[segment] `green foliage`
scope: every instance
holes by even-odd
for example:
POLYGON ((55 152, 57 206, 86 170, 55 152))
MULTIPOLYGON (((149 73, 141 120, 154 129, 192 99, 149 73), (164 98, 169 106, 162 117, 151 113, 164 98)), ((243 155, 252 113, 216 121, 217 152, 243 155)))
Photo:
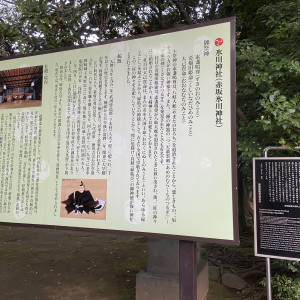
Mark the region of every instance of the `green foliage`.
POLYGON ((295 261, 283 260, 279 260, 277 261, 278 265, 279 265, 285 268, 285 269, 289 270, 294 273, 296 273, 296 276, 300 276, 300 262, 295 261))
MULTIPOLYGON (((274 295, 274 299, 285 300, 287 299, 292 300, 296 300, 300 299, 300 281, 292 279, 292 278, 285 275, 280 275, 276 274, 271 280, 271 283, 274 295)), ((266 279, 265 279, 261 282, 265 287, 266 285, 266 279)))
POLYGON ((5 13, 5 18, 0 19, 0 26, 9 27, 13 31, 14 35, 10 32, 5 31, 0 37, 0 45, 7 45, 6 49, 0 46, 2 51, 1 55, 11 55, 17 53, 28 53, 36 51, 73 45, 75 43, 80 43, 80 34, 81 30, 80 25, 77 20, 80 19, 78 8, 74 7, 70 2, 65 0, 58 3, 51 1, 28 0, 24 1, 16 0, 13 7, 0 7, 0 12, 5 13), (9 14, 9 10, 13 9, 13 14, 9 14))
MULTIPOLYGON (((250 187, 252 182, 252 173, 251 163, 252 157, 262 156, 262 150, 268 146, 281 146, 292 148, 300 145, 300 96, 299 92, 300 76, 300 54, 299 50, 300 34, 299 7, 296 1, 274 1, 275 3, 262 6, 252 18, 251 23, 252 28, 248 32, 242 31, 240 35, 247 38, 237 40, 237 105, 244 114, 243 119, 238 118, 237 127, 239 165, 250 187)), ((242 27, 243 23, 240 19, 237 25, 242 27)))
POLYGON ((179 24, 191 24, 214 19, 217 15, 217 10, 222 0, 204 0, 200 2, 195 0, 180 1, 176 0, 161 1, 157 0, 133 0, 127 1, 101 0, 63 0, 59 1, 47 0, 17 0, 5 5, 0 1, 0 15, 4 16, 0 19, 0 30, 6 34, 0 35, 0 55, 4 56, 56 48, 102 41, 119 37, 151 32, 173 27, 179 24))
POLYGON ((300 95, 298 92, 289 99, 284 95, 280 95, 280 90, 275 90, 271 95, 271 92, 264 94, 262 98, 259 103, 263 107, 268 118, 263 118, 259 121, 262 125, 264 130, 275 136, 279 139, 279 143, 288 147, 292 148, 299 145, 300 125, 300 95))
MULTIPOLYGON (((274 260, 273 265, 274 266, 282 268, 278 272, 272 279, 271 282, 275 299, 300 299, 300 263, 296 261, 284 260, 274 260)), ((265 277, 261 283, 266 287, 266 279, 265 277)))

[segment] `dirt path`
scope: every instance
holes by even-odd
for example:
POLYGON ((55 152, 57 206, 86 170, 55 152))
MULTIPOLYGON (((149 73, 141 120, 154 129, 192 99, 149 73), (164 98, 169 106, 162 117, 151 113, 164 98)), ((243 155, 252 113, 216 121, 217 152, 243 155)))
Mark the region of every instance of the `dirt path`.
POLYGON ((72 299, 84 300, 97 299, 121 300, 126 299, 134 299, 135 291, 135 275, 146 263, 146 239, 138 237, 121 236, 84 232, 67 231, 10 227, 0 227, 0 239, 1 243, 0 254, 0 300, 27 300, 40 299, 44 300, 53 299, 67 300, 72 299))
MULTIPOLYGON (((146 266, 147 246, 146 238, 86 232, 32 228, 0 226, 0 300, 33 300, 37 299, 46 300, 92 300, 96 299, 105 300, 118 300, 135 299, 135 282, 136 274, 146 266)), ((221 300, 226 299, 235 300, 248 298, 236 291, 227 289, 220 284, 211 282, 208 300, 221 300)), ((228 257, 234 257, 231 250, 225 251, 223 246, 216 245, 208 251, 207 257, 212 263, 216 260, 224 264, 229 263, 228 257)), ((240 258, 231 259, 232 264, 240 265, 240 258)))

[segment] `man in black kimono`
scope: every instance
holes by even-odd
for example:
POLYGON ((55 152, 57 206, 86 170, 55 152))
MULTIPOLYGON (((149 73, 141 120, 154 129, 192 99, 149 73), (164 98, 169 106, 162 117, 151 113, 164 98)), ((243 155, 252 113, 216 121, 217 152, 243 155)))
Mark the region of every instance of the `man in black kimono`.
POLYGON ((83 211, 87 213, 91 211, 95 214, 95 209, 97 209, 99 205, 99 201, 94 201, 93 197, 89 190, 85 190, 84 182, 83 184, 82 180, 78 191, 74 192, 69 195, 67 200, 62 201, 63 204, 66 204, 66 209, 68 213, 68 214, 73 211, 83 213, 83 211))

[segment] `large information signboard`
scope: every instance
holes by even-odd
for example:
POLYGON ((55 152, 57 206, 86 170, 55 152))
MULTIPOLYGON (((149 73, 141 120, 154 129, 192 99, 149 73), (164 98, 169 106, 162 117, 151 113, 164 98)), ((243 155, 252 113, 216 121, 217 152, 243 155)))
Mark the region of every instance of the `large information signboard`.
POLYGON ((254 175, 255 231, 255 254, 258 256, 300 260, 300 158, 255 158, 253 162, 254 168, 254 175))
POLYGON ((178 236, 184 239, 211 239, 222 242, 238 243, 236 190, 235 127, 235 29, 234 18, 135 38, 116 40, 91 47, 67 49, 0 61, 0 91, 1 95, 0 112, 0 158, 1 196, 0 217, 1 222, 100 229, 178 236))

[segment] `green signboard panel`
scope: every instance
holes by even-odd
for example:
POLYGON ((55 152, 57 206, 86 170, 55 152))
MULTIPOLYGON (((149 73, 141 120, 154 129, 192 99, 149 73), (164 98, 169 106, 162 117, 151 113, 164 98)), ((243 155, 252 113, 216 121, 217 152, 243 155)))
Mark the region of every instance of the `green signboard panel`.
POLYGON ((88 47, 68 49, 0 60, 0 132, 1 146, 0 156, 1 196, 0 222, 99 229, 177 236, 188 239, 210 239, 232 243, 238 242, 237 225, 235 135, 235 28, 234 19, 230 18, 205 24, 133 38, 112 41, 88 47))

